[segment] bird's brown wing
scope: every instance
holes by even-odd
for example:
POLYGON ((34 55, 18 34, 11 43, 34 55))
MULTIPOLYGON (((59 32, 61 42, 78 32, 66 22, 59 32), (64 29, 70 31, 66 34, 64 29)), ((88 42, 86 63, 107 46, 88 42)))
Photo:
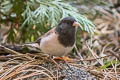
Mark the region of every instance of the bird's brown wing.
POLYGON ((56 27, 53 28, 43 35, 38 38, 35 42, 36 43, 40 43, 41 39, 49 35, 54 32, 57 32, 55 31, 56 27))

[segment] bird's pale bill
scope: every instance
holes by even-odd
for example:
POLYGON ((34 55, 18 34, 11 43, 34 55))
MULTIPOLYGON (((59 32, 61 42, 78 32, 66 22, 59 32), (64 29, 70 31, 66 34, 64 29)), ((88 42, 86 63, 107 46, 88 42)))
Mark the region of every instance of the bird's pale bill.
POLYGON ((75 27, 77 27, 81 25, 77 22, 74 22, 73 25, 75 27))

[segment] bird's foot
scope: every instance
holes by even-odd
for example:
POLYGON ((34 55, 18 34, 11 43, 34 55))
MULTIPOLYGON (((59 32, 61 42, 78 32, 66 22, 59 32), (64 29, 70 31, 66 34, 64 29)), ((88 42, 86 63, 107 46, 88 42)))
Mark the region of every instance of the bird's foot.
POLYGON ((68 62, 74 62, 76 60, 72 59, 71 59, 68 57, 63 56, 65 57, 55 57, 54 60, 60 60, 68 62))

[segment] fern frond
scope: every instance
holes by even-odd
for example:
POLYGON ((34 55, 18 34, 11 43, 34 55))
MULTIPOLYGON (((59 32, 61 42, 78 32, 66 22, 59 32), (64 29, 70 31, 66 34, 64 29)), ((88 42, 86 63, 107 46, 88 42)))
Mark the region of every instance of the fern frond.
MULTIPOLYGON (((27 15, 26 19, 24 23, 28 22, 26 23, 30 24, 28 23, 38 24, 38 23, 43 26, 46 24, 49 24, 50 27, 52 27, 56 26, 61 19, 62 18, 70 16, 74 17, 81 25, 80 27, 81 29, 86 31, 91 34, 94 34, 95 29, 95 25, 89 20, 84 16, 78 13, 78 10, 70 5, 66 3, 64 3, 59 0, 36 0, 36 1, 35 3, 35 0, 33 0, 35 5, 36 4, 37 4, 38 7, 37 8, 33 10, 29 8, 31 11, 30 13, 28 9, 27 11, 28 8, 27 7, 24 13, 27 13, 24 15, 27 15), (34 15, 29 15, 32 14, 34 15)), ((35 6, 30 5, 34 3, 33 2, 30 4, 28 5, 31 6, 32 8, 35 6)))

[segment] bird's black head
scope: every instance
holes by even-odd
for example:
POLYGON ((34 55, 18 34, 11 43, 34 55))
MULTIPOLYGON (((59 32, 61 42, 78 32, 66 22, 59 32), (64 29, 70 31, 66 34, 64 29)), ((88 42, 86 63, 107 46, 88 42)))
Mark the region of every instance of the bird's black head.
POLYGON ((65 22, 67 22, 73 24, 76 20, 72 17, 66 17, 62 19, 60 23, 65 22))
POLYGON ((68 34, 72 32, 75 32, 76 31, 76 27, 79 26, 79 25, 76 20, 72 17, 66 17, 62 19, 58 25, 56 29, 57 32, 60 33, 68 34))
POLYGON ((67 18, 63 18, 60 22, 56 28, 57 33, 58 31, 59 36, 60 37, 58 37, 60 42, 65 46, 72 46, 75 42, 76 34, 77 26, 79 26, 79 25, 76 20, 72 17, 65 17, 67 18))

